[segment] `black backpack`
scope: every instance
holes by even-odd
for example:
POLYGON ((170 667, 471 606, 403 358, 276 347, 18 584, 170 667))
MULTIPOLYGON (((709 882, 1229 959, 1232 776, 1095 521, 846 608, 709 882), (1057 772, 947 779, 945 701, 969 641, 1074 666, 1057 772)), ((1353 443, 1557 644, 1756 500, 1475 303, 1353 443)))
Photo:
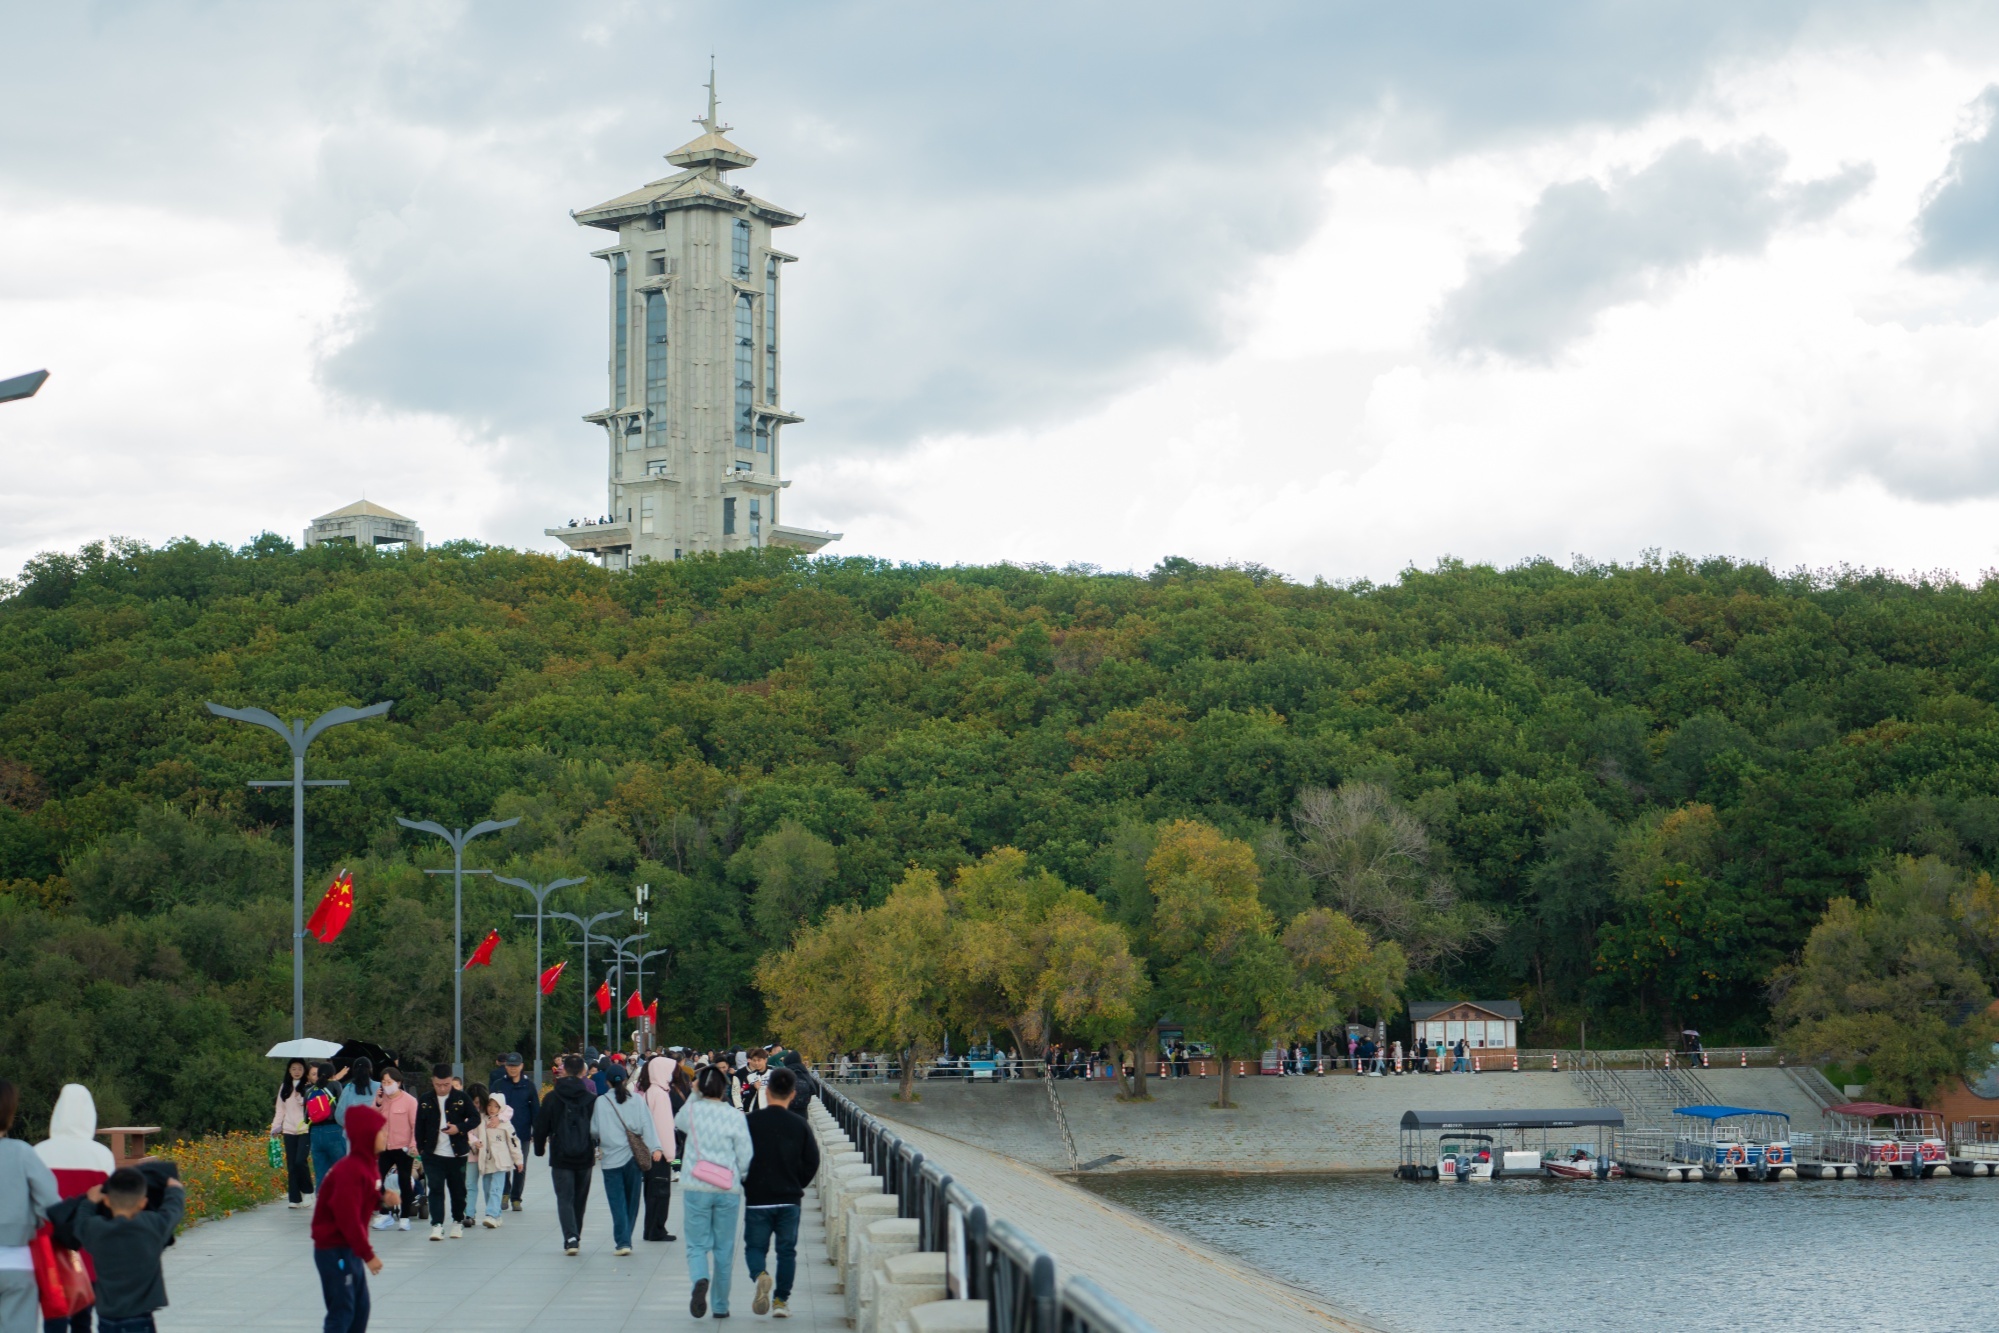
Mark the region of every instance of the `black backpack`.
POLYGON ((562 1099, 552 1137, 556 1154, 570 1160, 589 1159, 594 1155, 595 1144, 591 1131, 590 1120, 594 1108, 593 1103, 585 1101, 581 1105, 562 1099))

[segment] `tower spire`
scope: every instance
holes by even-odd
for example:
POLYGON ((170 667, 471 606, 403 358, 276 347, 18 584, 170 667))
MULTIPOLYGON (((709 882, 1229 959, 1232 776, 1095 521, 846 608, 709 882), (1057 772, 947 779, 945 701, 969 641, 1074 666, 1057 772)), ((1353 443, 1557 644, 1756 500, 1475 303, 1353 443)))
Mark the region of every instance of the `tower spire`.
POLYGON ((702 125, 709 134, 730 130, 734 127, 719 123, 717 116, 718 99, 716 91, 715 58, 711 51, 711 61, 710 76, 705 86, 708 92, 707 112, 705 117, 696 118, 696 123, 702 125))

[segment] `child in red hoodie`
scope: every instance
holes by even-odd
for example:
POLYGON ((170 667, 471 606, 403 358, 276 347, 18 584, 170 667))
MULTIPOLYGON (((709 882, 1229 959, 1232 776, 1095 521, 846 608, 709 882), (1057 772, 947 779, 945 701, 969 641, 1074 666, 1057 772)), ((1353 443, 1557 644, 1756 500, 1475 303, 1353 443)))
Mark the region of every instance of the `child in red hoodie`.
POLYGON ((348 1154, 327 1171, 318 1184, 310 1229, 327 1312, 325 1333, 365 1333, 369 1321, 370 1305, 366 1274, 380 1272, 382 1265, 369 1243, 369 1222, 382 1203, 397 1204, 396 1196, 383 1194, 376 1160, 386 1136, 384 1117, 370 1106, 356 1105, 349 1107, 344 1125, 349 1147, 348 1154))

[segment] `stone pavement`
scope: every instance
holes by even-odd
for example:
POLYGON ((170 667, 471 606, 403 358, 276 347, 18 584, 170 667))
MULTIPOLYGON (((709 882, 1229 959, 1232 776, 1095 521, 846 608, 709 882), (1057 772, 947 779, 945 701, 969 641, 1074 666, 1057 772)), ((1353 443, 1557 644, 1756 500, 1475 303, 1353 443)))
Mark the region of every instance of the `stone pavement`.
POLYGON ((1037 1168, 972 1145, 896 1122, 895 1130, 981 1199, 990 1213, 1019 1225, 1055 1257, 1058 1275, 1082 1274, 1093 1278, 1163 1333, 1205 1333, 1209 1330, 1311 1330, 1362 1333, 1370 1326, 1356 1316, 1332 1308, 1321 1298, 1266 1275, 1186 1237, 1164 1229, 1037 1168))
MULTIPOLYGON (((463 1333, 585 1329, 598 1333, 692 1327, 683 1243, 635 1243, 632 1256, 615 1258, 600 1174, 594 1181, 579 1258, 563 1255, 544 1162, 531 1164, 522 1213, 507 1213, 501 1230, 471 1229, 459 1241, 430 1242, 427 1222, 414 1221, 412 1231, 373 1233, 384 1272, 370 1279, 373 1313, 370 1328, 385 1333, 440 1329, 463 1333)), ((281 1202, 191 1228, 166 1252, 165 1277, 171 1304, 158 1315, 161 1333, 227 1330, 320 1330, 324 1312, 308 1231, 309 1209, 289 1210, 281 1202)), ((815 1194, 808 1190, 800 1238, 797 1286, 791 1301, 792 1319, 774 1327, 804 1333, 846 1329, 843 1299, 834 1289, 838 1273, 826 1260, 823 1224, 815 1194)), ((747 1278, 738 1235, 728 1327, 762 1324, 749 1313, 754 1288, 747 1278)), ((681 1191, 676 1187, 668 1230, 682 1234, 681 1191)))

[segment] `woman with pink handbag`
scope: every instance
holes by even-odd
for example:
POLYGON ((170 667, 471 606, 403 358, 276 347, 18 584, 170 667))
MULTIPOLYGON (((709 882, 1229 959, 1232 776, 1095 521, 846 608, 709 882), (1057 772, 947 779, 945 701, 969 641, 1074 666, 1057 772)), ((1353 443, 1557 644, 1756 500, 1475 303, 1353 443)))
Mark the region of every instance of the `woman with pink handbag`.
POLYGON ((711 1285, 715 1318, 727 1318, 732 1264, 741 1217, 741 1181, 752 1160, 753 1148, 743 1112, 730 1099, 729 1079, 719 1067, 709 1065, 696 1078, 696 1096, 688 1100, 674 1119, 676 1128, 687 1134, 682 1199, 687 1271, 693 1284, 689 1312, 697 1319, 709 1313, 711 1285))

